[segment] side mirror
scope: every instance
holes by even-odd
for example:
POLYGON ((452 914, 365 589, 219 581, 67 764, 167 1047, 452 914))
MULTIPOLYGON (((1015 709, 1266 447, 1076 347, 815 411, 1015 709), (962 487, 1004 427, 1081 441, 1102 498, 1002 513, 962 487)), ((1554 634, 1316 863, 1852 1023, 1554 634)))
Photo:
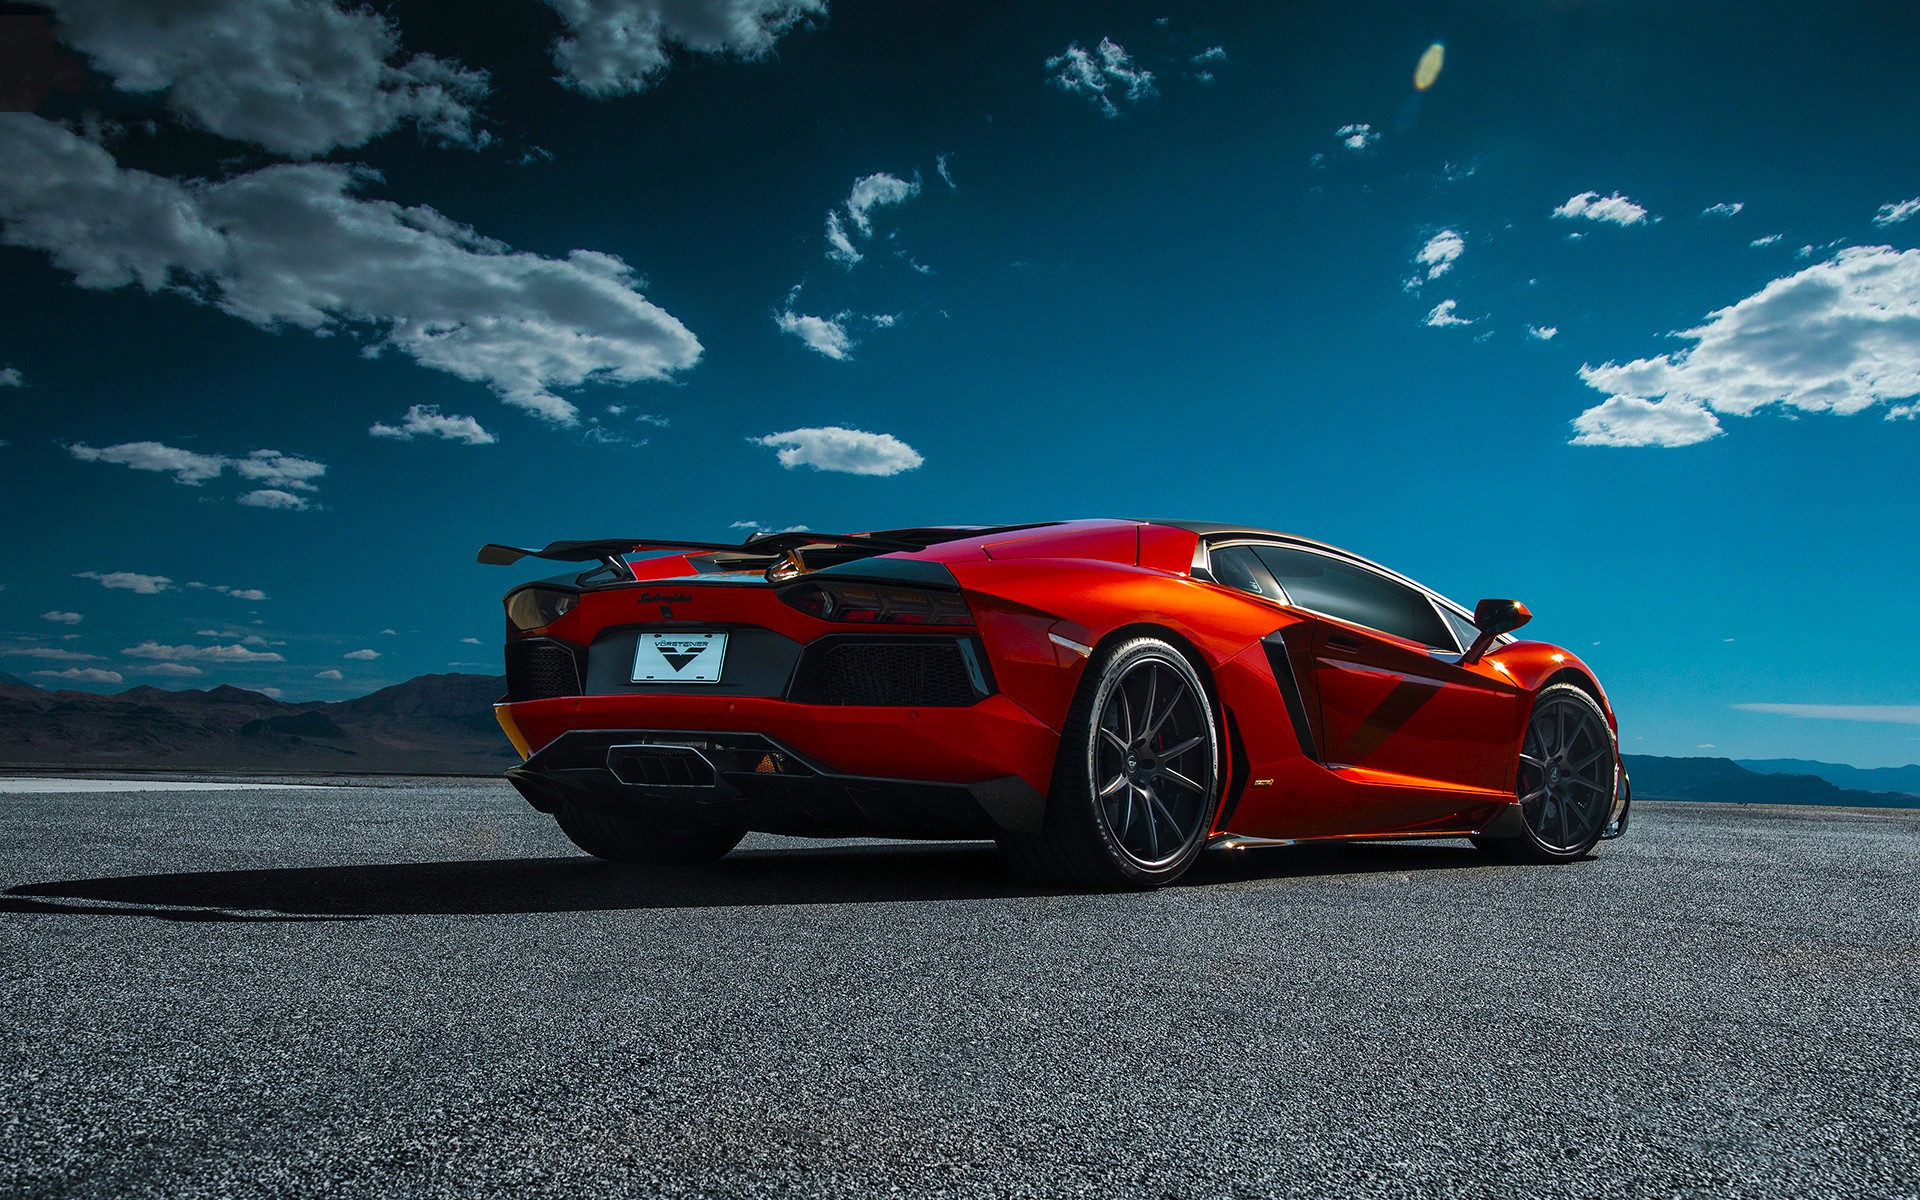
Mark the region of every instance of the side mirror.
POLYGON ((1498 637, 1521 627, 1531 621, 1531 613, 1524 604, 1512 599, 1482 599, 1476 605, 1472 622, 1480 632, 1461 660, 1465 664, 1472 664, 1482 659, 1498 637))

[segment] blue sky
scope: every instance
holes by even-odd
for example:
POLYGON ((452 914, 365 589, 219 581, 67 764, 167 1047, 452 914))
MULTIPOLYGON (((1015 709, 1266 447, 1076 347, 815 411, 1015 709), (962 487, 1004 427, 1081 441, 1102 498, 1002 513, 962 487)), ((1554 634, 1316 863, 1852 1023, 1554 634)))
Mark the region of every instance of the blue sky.
POLYGON ((213 0, 181 18, 129 0, 57 0, 54 21, 6 15, 0 62, 0 314, 0 669, 50 687, 241 686, 338 699, 429 671, 496 669, 500 591, 529 574, 473 565, 479 543, 615 535, 742 536, 745 524, 830 530, 1116 514, 1236 520, 1315 535, 1384 561, 1464 601, 1511 594, 1535 611, 1534 632, 1586 655, 1613 694, 1628 751, 1898 764, 1920 759, 1914 480, 1920 473, 1920 165, 1909 61, 1920 18, 1896 5, 1547 4, 889 6, 822 0, 526 0, 345 10, 319 0, 213 0), (1423 91, 1414 67, 1436 42, 1445 61, 1423 91))

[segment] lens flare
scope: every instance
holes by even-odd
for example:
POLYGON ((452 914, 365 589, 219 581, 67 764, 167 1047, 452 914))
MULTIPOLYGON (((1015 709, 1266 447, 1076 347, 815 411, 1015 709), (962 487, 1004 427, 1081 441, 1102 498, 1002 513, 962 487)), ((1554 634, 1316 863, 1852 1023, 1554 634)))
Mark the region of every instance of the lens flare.
POLYGON ((1418 61, 1414 75, 1414 86, 1417 91, 1426 91, 1434 84, 1441 72, 1445 56, 1445 48, 1443 43, 1436 42, 1429 46, 1418 61))

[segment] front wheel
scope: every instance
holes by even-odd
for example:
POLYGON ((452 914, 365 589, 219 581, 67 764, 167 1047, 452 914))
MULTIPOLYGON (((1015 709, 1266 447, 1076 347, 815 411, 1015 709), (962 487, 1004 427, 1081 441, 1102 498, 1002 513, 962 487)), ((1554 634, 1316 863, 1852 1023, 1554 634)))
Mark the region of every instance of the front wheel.
POLYGON ((684 828, 664 826, 633 813, 571 805, 566 805, 553 815, 562 830, 575 845, 588 854, 615 862, 663 865, 690 865, 715 861, 730 851, 746 835, 744 830, 717 828, 684 828))
POLYGON ((1603 834, 1617 794, 1618 755, 1616 738, 1600 706, 1585 689, 1565 683, 1548 686, 1537 695, 1523 739, 1516 777, 1516 793, 1521 816, 1518 832, 1510 836, 1474 839, 1478 846, 1516 860, 1544 863, 1572 862, 1587 855, 1603 834))
POLYGON ((1101 654, 1090 664, 1065 724, 1042 832, 1003 837, 1001 845, 1015 865, 1051 883, 1099 888, 1148 889, 1168 884, 1185 872, 1203 848, 1216 808, 1220 758, 1219 737, 1211 701, 1198 672, 1178 650, 1160 639, 1141 637, 1124 642, 1101 654))

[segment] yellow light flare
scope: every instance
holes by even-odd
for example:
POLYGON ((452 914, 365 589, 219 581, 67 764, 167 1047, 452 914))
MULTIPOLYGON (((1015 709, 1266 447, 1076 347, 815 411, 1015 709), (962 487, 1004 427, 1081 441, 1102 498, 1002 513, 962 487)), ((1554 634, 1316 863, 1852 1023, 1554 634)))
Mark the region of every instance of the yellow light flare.
POLYGON ((1444 64, 1445 48, 1443 43, 1435 42, 1427 48, 1419 60, 1414 75, 1414 86, 1417 92, 1428 90, 1438 78, 1444 64))

